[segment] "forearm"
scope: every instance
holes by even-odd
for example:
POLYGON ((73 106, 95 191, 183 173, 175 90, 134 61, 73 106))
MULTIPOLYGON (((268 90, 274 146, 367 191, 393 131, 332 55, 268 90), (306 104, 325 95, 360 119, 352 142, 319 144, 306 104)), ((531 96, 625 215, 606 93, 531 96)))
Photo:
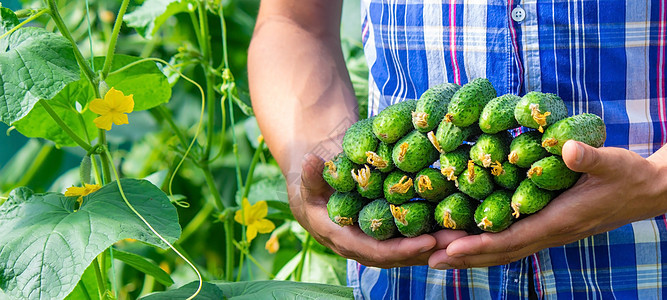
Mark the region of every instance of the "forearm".
MULTIPOLYGON (((284 173, 291 176, 300 174, 301 160, 306 153, 313 152, 327 159, 340 150, 340 140, 345 129, 357 119, 357 104, 341 51, 337 20, 321 20, 329 23, 324 29, 320 26, 308 26, 300 19, 263 6, 249 51, 249 59, 248 63, 250 88, 253 105, 261 130, 268 146, 284 173)), ((265 6, 271 7, 274 3, 268 2, 265 6)))

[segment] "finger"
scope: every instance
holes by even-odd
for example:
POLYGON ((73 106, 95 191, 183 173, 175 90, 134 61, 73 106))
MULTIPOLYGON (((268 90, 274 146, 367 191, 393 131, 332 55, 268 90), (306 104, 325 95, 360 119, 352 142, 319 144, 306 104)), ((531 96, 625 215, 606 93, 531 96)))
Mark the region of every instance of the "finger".
POLYGON ((614 163, 609 154, 609 153, 574 140, 569 140, 564 145, 562 149, 562 157, 567 166, 572 170, 578 172, 598 174, 605 172, 608 163, 614 163))
MULTIPOLYGON (((311 195, 331 195, 332 189, 322 177, 322 172, 324 168, 324 163, 321 158, 313 154, 308 153, 304 157, 302 164, 302 174, 301 176, 303 188, 311 195)), ((310 199, 314 197, 306 197, 310 199)))
POLYGON ((391 267, 411 265, 425 265, 430 254, 436 243, 435 238, 429 235, 424 235, 414 238, 394 238, 383 241, 379 241, 367 235, 357 225, 341 227, 330 220, 325 206, 319 206, 311 205, 307 211, 308 221, 313 230, 309 230, 319 235, 312 235, 321 243, 344 257, 356 260, 367 266, 384 267, 391 267))
POLYGON ((339 235, 333 240, 344 254, 360 262, 364 265, 382 267, 394 267, 410 265, 426 265, 428 256, 436 244, 435 238, 429 235, 423 235, 412 238, 399 237, 381 241, 376 240, 367 235, 357 227, 346 228, 350 235, 339 235), (344 242, 336 242, 341 240, 344 242))
POLYGON ((451 242, 457 239, 464 237, 468 235, 465 231, 461 230, 456 230, 444 229, 431 234, 436 240, 436 245, 433 249, 444 249, 448 247, 451 242))
POLYGON ((504 231, 497 233, 484 233, 477 235, 466 236, 451 242, 446 250, 449 256, 456 257, 503 252, 514 252, 524 248, 530 245, 537 246, 544 236, 550 236, 551 227, 556 227, 550 225, 550 219, 547 213, 540 215, 533 215, 522 220, 514 224, 504 231))
POLYGON ((445 250, 440 250, 433 253, 429 259, 429 266, 435 269, 465 269, 475 267, 487 267, 507 264, 516 261, 533 253, 528 251, 503 252, 460 257, 450 257, 445 250))

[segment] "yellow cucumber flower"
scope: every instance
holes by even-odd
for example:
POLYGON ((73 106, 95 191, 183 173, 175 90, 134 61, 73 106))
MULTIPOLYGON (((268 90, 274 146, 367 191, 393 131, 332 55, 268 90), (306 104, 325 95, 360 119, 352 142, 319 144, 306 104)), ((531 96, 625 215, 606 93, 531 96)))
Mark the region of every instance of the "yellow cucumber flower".
POLYGON ((250 204, 247 198, 244 198, 242 202, 242 209, 237 211, 235 214, 234 220, 239 223, 246 226, 246 234, 248 242, 251 242, 257 235, 257 233, 269 233, 275 229, 275 226, 273 222, 265 218, 268 213, 268 207, 266 201, 259 201, 254 205, 250 204))
POLYGON ((132 113, 134 106, 133 94, 126 96, 121 92, 112 87, 106 94, 103 99, 96 99, 90 102, 89 108, 93 112, 100 115, 98 118, 94 119, 95 124, 99 129, 111 130, 113 123, 117 125, 129 124, 126 113, 132 113))
POLYGON ((79 196, 77 200, 80 204, 83 196, 86 196, 100 189, 101 187, 100 185, 96 184, 84 184, 84 186, 82 187, 78 187, 74 186, 67 188, 67 189, 64 195, 68 197, 79 196))

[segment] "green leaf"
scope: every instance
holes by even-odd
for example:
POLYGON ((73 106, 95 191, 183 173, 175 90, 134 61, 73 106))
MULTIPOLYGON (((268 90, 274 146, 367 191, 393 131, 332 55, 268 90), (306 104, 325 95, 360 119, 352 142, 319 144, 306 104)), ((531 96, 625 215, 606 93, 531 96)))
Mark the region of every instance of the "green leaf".
MULTIPOLYGON (((161 71, 156 63, 151 61, 146 61, 125 70, 121 72, 112 74, 105 80, 108 85, 122 92, 126 95, 133 94, 135 103, 134 111, 140 111, 152 108, 164 103, 168 102, 171 97, 171 87, 166 77, 161 71)), ((113 72, 126 66, 143 58, 125 55, 115 55, 111 70, 113 72)), ((104 57, 95 57, 95 66, 101 68, 104 63, 104 57)))
POLYGON ((8 191, 18 183, 31 166, 33 162, 39 155, 43 145, 39 140, 29 140, 20 150, 16 152, 4 167, 0 171, 0 192, 8 191))
POLYGON ((0 7, 0 35, 4 34, 20 23, 19 19, 17 17, 14 12, 9 9, 4 7, 0 7))
MULTIPOLYGON (((236 300, 277 299, 324 299, 328 300, 345 299, 349 299, 353 298, 353 292, 352 288, 341 286, 328 285, 311 283, 286 281, 252 281, 250 282, 220 282, 204 283, 201 293, 194 299, 199 300, 218 300, 223 298, 236 300)), ((140 298, 144 300, 171 299, 184 299, 192 295, 198 286, 198 282, 192 282, 178 289, 156 293, 140 298)))
POLYGON ((83 274, 80 280, 74 289, 65 299, 66 300, 94 299, 99 297, 98 289, 97 280, 95 273, 94 268, 91 263, 88 267, 83 274))
MULTIPOLYGON (((85 197, 81 206, 76 212, 76 197, 67 197, 56 193, 34 194, 29 188, 18 188, 11 192, 9 198, 0 208, 0 259, 0 288, 10 299, 62 299, 72 291, 88 266, 97 255, 119 240, 131 238, 162 247, 166 247, 130 209, 121 198, 116 181, 85 197)), ((121 183, 128 199, 138 212, 166 239, 171 242, 175 241, 181 233, 176 210, 162 191, 147 181, 131 179, 122 179, 121 183)))
POLYGON ((160 283, 166 286, 171 286, 174 282, 170 276, 170 275, 160 268, 157 265, 145 258, 136 254, 114 249, 113 252, 113 257, 124 262, 128 265, 145 274, 151 276, 160 283))
MULTIPOLYGON (((82 139, 87 140, 86 136, 91 140, 95 139, 99 133, 93 121, 98 115, 85 108, 82 112, 77 111, 77 106, 86 108, 87 103, 96 97, 90 83, 86 79, 82 79, 69 84, 52 99, 47 101, 59 117, 82 139)), ((12 124, 22 134, 27 137, 36 138, 44 138, 55 142, 58 147, 72 147, 77 145, 60 127, 51 117, 41 105, 36 105, 26 116, 12 124)))
MULTIPOLYGON (((281 177, 277 177, 275 178, 266 178, 255 181, 252 184, 247 198, 251 204, 255 203, 262 200, 274 200, 288 203, 287 190, 285 180, 281 177)), ((241 203, 242 190, 238 190, 236 195, 237 203, 241 203)))
MULTIPOLYGON (((319 252, 310 250, 307 254, 304 262, 304 266, 301 280, 308 282, 314 282, 318 283, 340 285, 345 284, 346 280, 346 260, 339 256, 319 252)), ((302 251, 297 254, 288 262, 283 267, 276 275, 276 279, 283 280, 291 279, 300 261, 303 252, 302 251)))
POLYGON ((127 14, 124 19, 128 26, 135 28, 141 36, 148 39, 152 39, 164 22, 172 16, 179 13, 193 11, 196 6, 196 2, 192 0, 146 0, 143 5, 131 13, 127 14))
POLYGON ((26 116, 40 99, 51 99, 70 83, 80 79, 80 71, 74 57, 72 46, 64 37, 47 31, 41 28, 31 27, 25 27, 16 31, 7 37, 0 40, 0 121, 9 125, 26 116))

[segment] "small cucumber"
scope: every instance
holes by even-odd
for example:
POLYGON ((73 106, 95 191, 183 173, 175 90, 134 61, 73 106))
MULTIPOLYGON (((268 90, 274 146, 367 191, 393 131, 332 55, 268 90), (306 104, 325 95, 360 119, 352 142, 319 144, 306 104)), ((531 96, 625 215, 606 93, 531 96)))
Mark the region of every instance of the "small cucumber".
POLYGON ((362 196, 369 199, 375 199, 379 198, 383 196, 383 184, 384 180, 383 175, 379 170, 371 170, 368 165, 364 165, 364 166, 352 171, 352 176, 354 180, 357 184, 357 192, 362 196))
POLYGON ((459 127, 449 122, 443 121, 440 125, 435 133, 429 131, 428 137, 435 148, 441 153, 451 152, 457 149, 461 144, 472 136, 477 135, 480 131, 477 125, 473 125, 468 127, 459 127))
POLYGON ((373 120, 372 127, 373 132, 379 140, 390 144, 395 142, 413 129, 411 113, 415 110, 416 104, 416 100, 407 100, 389 106, 380 112, 373 120))
POLYGON ((447 107, 454 93, 460 89, 460 85, 453 83, 443 83, 430 88, 425 92, 422 95, 418 101, 417 101, 415 110, 412 114, 412 121, 414 128, 424 133, 434 130, 444 117, 447 112, 447 107))
POLYGON ((431 231, 433 227, 433 209, 430 204, 424 201, 413 201, 399 205, 390 205, 396 226, 401 234, 407 237, 415 237, 431 231))
POLYGON ((574 185, 582 173, 575 172, 569 169, 560 156, 549 156, 538 161, 533 164, 527 175, 532 181, 534 184, 543 189, 550 190, 560 190, 569 188, 574 185))
POLYGON ((462 193, 454 193, 446 198, 437 205, 434 213, 435 221, 440 227, 444 228, 460 230, 470 230, 475 227, 474 214, 476 208, 478 204, 478 201, 474 200, 462 193))
POLYGON ((511 204, 513 211, 513 215, 515 218, 519 218, 521 214, 531 214, 540 210, 548 204, 557 194, 552 191, 541 189, 534 184, 531 179, 524 179, 516 190, 513 195, 511 204))
POLYGON ((504 190, 500 190, 494 192, 485 199, 477 208, 474 215, 475 221, 478 227, 484 231, 493 232, 499 232, 510 226, 513 222, 511 202, 512 192, 504 190))
POLYGON ((589 145, 593 147, 602 147, 606 139, 606 130, 604 122, 599 116, 588 113, 578 115, 574 116, 562 120, 549 127, 542 138, 542 146, 549 152, 553 154, 562 155, 562 148, 567 140, 575 140, 589 145))
POLYGON ((519 185, 526 177, 526 173, 525 169, 520 168, 515 165, 510 163, 506 161, 501 164, 499 168, 496 164, 492 165, 492 169, 491 172, 493 176, 493 181, 499 186, 509 190, 515 190, 519 185))
POLYGON ((452 152, 445 152, 440 155, 440 163, 441 173, 450 181, 456 181, 456 179, 466 168, 469 160, 469 156, 471 145, 464 144, 452 152))
POLYGON ((521 134, 512 141, 510 145, 510 153, 508 156, 508 161, 522 168, 528 168, 536 161, 548 156, 550 154, 541 145, 542 134, 536 131, 529 131, 521 134))
POLYGON ((413 131, 398 141, 393 149, 392 156, 393 161, 397 168, 410 173, 414 173, 430 165, 438 159, 438 152, 430 142, 426 135, 414 129, 413 131))
POLYGON ((467 169, 457 179, 458 188, 462 192, 475 199, 481 200, 485 198, 494 191, 494 185, 492 177, 489 171, 475 164, 469 160, 467 169))
POLYGON ((446 197, 457 190, 453 181, 448 181, 446 177, 441 174, 440 170, 432 168, 425 168, 416 175, 415 179, 416 191, 419 196, 429 201, 438 203, 446 197))
POLYGON ((488 80, 479 78, 466 84, 454 94, 454 95, 448 106, 448 111, 445 116, 445 120, 452 123, 457 126, 462 127, 466 127, 478 122, 481 113, 483 109, 490 100, 496 97, 496 92, 495 90, 488 80))
POLYGON ((344 152, 349 160, 357 164, 364 164, 366 161, 366 152, 371 151, 375 151, 379 142, 372 131, 372 125, 373 119, 364 119, 353 124, 346 132, 343 139, 342 146, 344 152))
POLYGON ((495 134, 488 134, 484 133, 480 135, 476 142, 472 147, 470 151, 470 158, 477 164, 486 168, 490 167, 493 163, 499 164, 505 161, 509 153, 510 145, 512 138, 508 131, 503 131, 495 134))
POLYGON ((384 182, 383 187, 385 197, 388 202, 392 204, 399 205, 404 203, 416 196, 414 185, 414 180, 411 176, 404 172, 399 170, 395 170, 387 175, 384 182))
POLYGON ((568 114, 567 108, 561 98, 553 94, 547 94, 533 91, 527 94, 518 102, 515 108, 514 115, 519 124, 526 127, 538 129, 541 133, 546 128, 560 120, 566 118, 568 114))
POLYGON ((325 166, 322 174, 324 179, 331 187, 340 192, 348 192, 354 189, 355 183, 351 173, 357 166, 357 165, 350 161, 345 154, 342 152, 335 156, 332 160, 325 162, 325 166))
POLYGON ((359 214, 358 219, 359 226, 364 233, 378 240, 385 240, 397 235, 398 230, 394 222, 394 220, 389 203, 384 199, 377 199, 363 207, 359 214))
POLYGON ((393 170, 395 166, 392 159, 392 155, 393 145, 382 142, 380 142, 375 152, 371 151, 367 151, 366 154, 367 157, 366 162, 382 172, 387 173, 393 170))
POLYGON ((342 227, 352 225, 356 222, 359 213, 366 203, 366 202, 358 193, 354 192, 344 193, 338 192, 334 192, 330 197, 327 205, 327 209, 329 217, 332 221, 342 227))
POLYGON ((486 133, 493 134, 510 129, 515 128, 519 126, 514 116, 514 111, 517 104, 521 98, 515 95, 507 94, 493 99, 483 108, 479 121, 479 125, 481 130, 486 133))

